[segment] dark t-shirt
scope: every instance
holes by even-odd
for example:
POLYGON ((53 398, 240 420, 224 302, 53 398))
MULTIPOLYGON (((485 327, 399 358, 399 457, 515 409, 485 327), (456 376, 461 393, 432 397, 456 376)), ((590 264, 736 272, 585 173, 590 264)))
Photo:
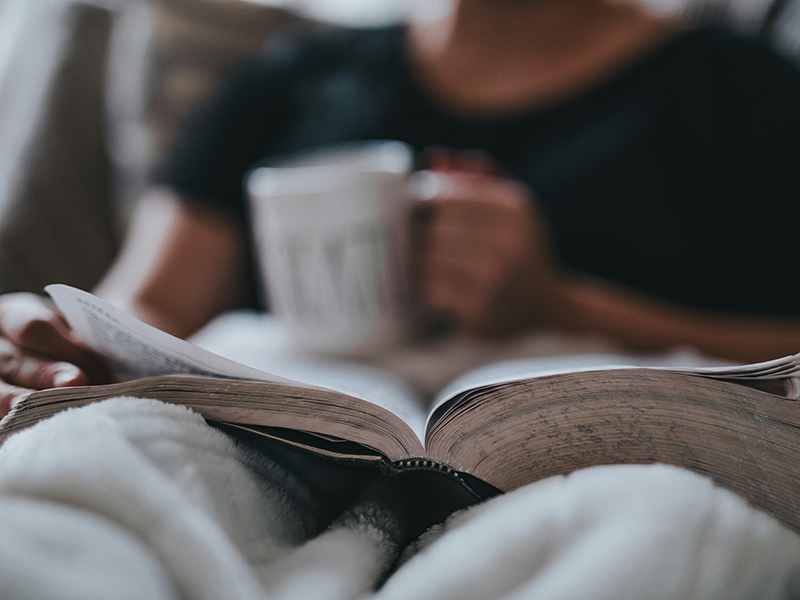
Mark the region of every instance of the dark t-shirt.
POLYGON ((455 149, 482 149, 533 190, 552 231, 559 259, 570 269, 607 279, 662 299, 699 308, 744 313, 800 315, 800 286, 794 261, 800 217, 800 71, 757 42, 714 28, 686 31, 615 76, 563 102, 534 110, 474 117, 459 116, 441 106, 421 89, 403 61, 403 28, 331 32, 285 43, 248 61, 183 134, 160 179, 187 198, 208 203, 246 218, 242 181, 250 166, 259 159, 325 143, 372 139, 397 139, 409 143, 417 152, 434 145, 455 149))

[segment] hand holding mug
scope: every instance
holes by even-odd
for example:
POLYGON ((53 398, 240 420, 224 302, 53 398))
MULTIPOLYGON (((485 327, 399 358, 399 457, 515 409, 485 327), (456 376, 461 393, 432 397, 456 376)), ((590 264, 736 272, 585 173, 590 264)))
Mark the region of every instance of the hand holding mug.
POLYGON ((422 201, 423 220, 418 225, 414 262, 420 294, 428 307, 449 316, 459 328, 487 335, 509 335, 540 325, 552 324, 560 318, 561 275, 556 266, 548 233, 531 194, 524 186, 502 175, 489 159, 474 155, 463 156, 441 152, 431 165, 435 170, 417 177, 420 183, 427 176, 428 182, 417 186, 429 199, 422 201))

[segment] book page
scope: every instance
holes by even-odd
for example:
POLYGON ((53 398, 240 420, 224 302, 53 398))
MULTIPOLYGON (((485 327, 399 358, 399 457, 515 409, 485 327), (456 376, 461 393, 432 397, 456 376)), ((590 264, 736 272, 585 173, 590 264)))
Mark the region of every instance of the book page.
POLYGON ((412 429, 423 444, 427 411, 423 408, 424 404, 411 389, 399 379, 378 369, 358 363, 333 360, 325 360, 282 358, 273 358, 256 362, 274 373, 317 386, 336 391, 361 399, 386 409, 399 417, 412 429))
MULTIPOLYGON (((406 422, 422 442, 425 415, 416 396, 398 380, 377 370, 351 363, 305 359, 293 359, 273 352, 253 353, 248 365, 232 360, 166 333, 141 321, 119 308, 91 294, 66 285, 56 284, 46 288, 78 338, 96 351, 110 359, 123 380, 140 379, 165 375, 188 375, 249 380, 308 388, 329 390, 349 395, 385 409, 406 422)), ((237 329, 227 324, 225 328, 232 334, 242 334, 235 346, 242 349, 261 330, 250 320, 237 329)))
POLYGON ((395 414, 408 424, 422 442, 427 410, 426 403, 414 390, 398 377, 378 368, 350 361, 317 357, 299 354, 293 351, 288 330, 275 316, 251 310, 238 310, 219 316, 191 338, 192 342, 217 354, 249 366, 295 380, 343 393, 375 404, 395 414))
MULTIPOLYGON (((580 355, 504 361, 473 370, 456 379, 438 394, 435 400, 426 425, 426 431, 448 411, 456 406, 472 392, 482 390, 512 382, 551 375, 602 370, 646 368, 672 371, 718 379, 766 380, 791 379, 788 391, 797 387, 797 376, 800 372, 800 354, 764 362, 744 365, 706 357, 690 351, 679 351, 663 356, 647 356, 604 354, 580 355)), ((789 397, 797 396, 789 391, 789 397)))
POLYGON ((76 337, 97 352, 110 359, 118 373, 124 379, 135 379, 178 374, 251 380, 288 385, 308 387, 296 381, 275 375, 231 361, 164 332, 141 321, 117 307, 89 293, 61 284, 55 284, 45 288, 71 327, 76 337))

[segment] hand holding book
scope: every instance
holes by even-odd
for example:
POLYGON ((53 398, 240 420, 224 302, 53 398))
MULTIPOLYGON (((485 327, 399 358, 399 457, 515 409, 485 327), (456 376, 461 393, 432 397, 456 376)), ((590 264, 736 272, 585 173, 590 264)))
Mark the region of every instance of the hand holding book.
POLYGON ((21 293, 0 295, 0 419, 23 398, 33 390, 72 386, 109 383, 112 379, 112 367, 105 358, 75 338, 62 316, 41 297, 32 294, 21 293))

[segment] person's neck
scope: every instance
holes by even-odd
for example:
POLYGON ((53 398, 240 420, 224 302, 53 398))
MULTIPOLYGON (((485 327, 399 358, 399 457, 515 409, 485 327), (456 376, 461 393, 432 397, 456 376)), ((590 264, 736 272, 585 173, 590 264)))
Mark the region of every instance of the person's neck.
POLYGON ((609 22, 618 20, 622 15, 628 16, 632 10, 591 0, 456 0, 450 12, 435 26, 438 31, 432 41, 438 44, 440 52, 456 50, 478 55, 489 56, 505 53, 510 49, 521 51, 526 55, 538 56, 560 47, 570 49, 574 46, 575 35, 581 33, 593 34, 606 28, 609 22))
POLYGON ((450 13, 436 22, 412 26, 409 38, 409 56, 423 83, 443 101, 463 110, 500 109, 548 101, 591 83, 618 68, 667 37, 677 26, 628 3, 607 2, 603 0, 455 0, 450 13))

